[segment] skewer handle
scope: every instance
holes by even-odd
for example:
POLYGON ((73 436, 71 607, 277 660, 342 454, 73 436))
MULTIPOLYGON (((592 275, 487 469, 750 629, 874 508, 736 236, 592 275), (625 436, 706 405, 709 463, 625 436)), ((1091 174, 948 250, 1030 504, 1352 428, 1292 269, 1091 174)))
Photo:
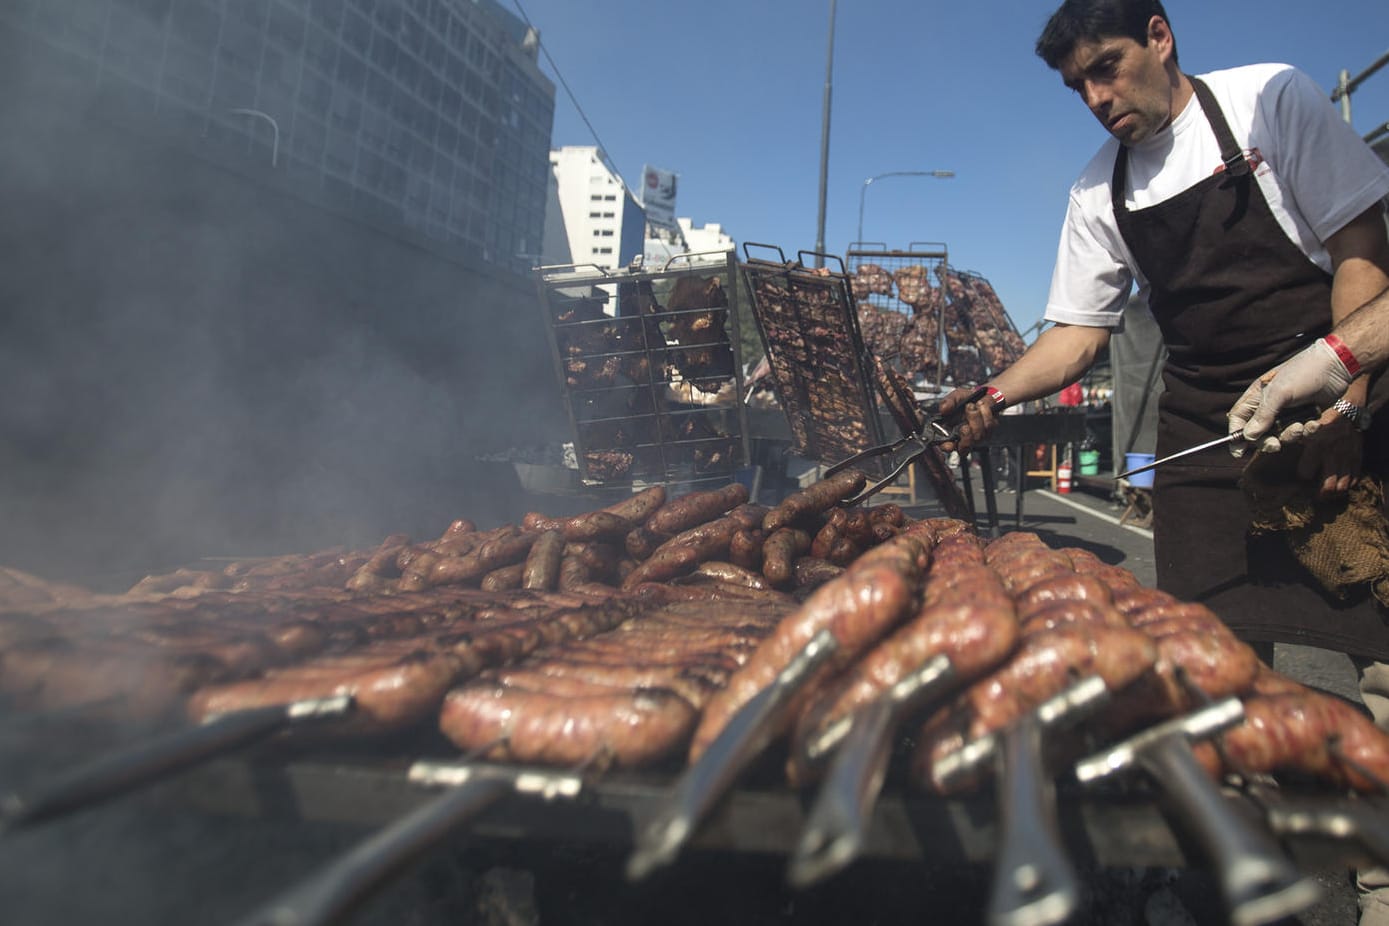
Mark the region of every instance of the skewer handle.
POLYGON ((346 711, 351 699, 343 698, 340 703, 312 702, 318 711, 297 711, 304 702, 253 709, 226 714, 202 724, 155 737, 101 757, 61 775, 33 795, 9 794, 0 799, 0 829, 14 829, 47 821, 128 793, 196 764, 265 738, 302 717, 326 716, 346 711))
POLYGON ((889 757, 895 716, 894 705, 884 698, 870 704, 855 716, 852 727, 834 759, 825 784, 821 787, 788 868, 788 880, 796 888, 806 887, 842 869, 861 852, 873 806, 881 790, 889 757))
POLYGON ((699 758, 680 778, 668 805, 640 834, 636 850, 628 860, 626 873, 629 880, 640 880, 656 868, 671 863, 695 830, 748 764, 774 737, 792 696, 807 679, 838 650, 838 642, 828 630, 821 630, 783 670, 775 680, 745 704, 699 758))
POLYGON ((1138 754, 1139 761, 1172 804, 1186 833, 1196 840, 1208 863, 1213 866, 1234 926, 1261 926, 1296 914, 1318 901, 1320 891, 1315 880, 1302 877, 1269 832, 1235 810, 1197 762, 1186 739, 1176 732, 1148 744, 1138 754))
POLYGON ((1030 712, 1002 731, 999 758, 1000 849, 996 864, 988 916, 990 926, 1052 926, 1070 918, 1079 904, 1080 889, 1077 875, 1069 861, 1057 827, 1054 785, 1045 768, 1042 750, 1042 722, 1030 712))
POLYGON ((240 922, 237 926, 325 926, 340 921, 363 900, 456 829, 513 789, 511 783, 501 777, 475 776, 366 839, 304 881, 240 922))

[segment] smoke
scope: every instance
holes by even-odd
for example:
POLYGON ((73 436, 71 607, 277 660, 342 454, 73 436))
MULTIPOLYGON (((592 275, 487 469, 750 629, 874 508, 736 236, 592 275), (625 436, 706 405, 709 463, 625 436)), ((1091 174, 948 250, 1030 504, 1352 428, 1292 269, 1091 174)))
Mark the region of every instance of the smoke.
MULTIPOLYGON (((250 555, 372 544, 391 531, 429 535, 460 515, 492 523, 516 517, 525 504, 509 466, 477 463, 477 457, 512 445, 562 441, 566 429, 533 285, 447 259, 383 219, 370 225, 354 214, 350 191, 337 191, 339 211, 326 208, 319 177, 297 172, 285 153, 294 140, 287 124, 278 167, 272 169, 264 147, 203 136, 199 121, 114 76, 19 29, 0 12, 3 138, 0 142, 0 246, 7 268, 0 278, 0 562, 48 576, 119 585, 131 577, 209 555, 250 555)), ((168 3, 145 2, 112 7, 128 34, 158 36, 168 3)), ((78 2, 59 15, 98 22, 110 3, 78 2)))

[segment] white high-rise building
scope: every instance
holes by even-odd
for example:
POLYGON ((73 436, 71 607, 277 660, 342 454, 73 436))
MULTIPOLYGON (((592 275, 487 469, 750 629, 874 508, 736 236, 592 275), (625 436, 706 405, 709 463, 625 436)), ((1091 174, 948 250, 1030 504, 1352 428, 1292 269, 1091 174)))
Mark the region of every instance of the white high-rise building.
MULTIPOLYGON (((619 177, 607 165, 595 146, 565 146, 550 151, 550 163, 555 178, 558 203, 568 247, 567 259, 549 251, 559 249, 548 244, 544 263, 592 264, 607 270, 624 268, 642 253, 646 222, 644 211, 619 177)), ((555 236, 547 236, 547 242, 554 242, 555 236)))

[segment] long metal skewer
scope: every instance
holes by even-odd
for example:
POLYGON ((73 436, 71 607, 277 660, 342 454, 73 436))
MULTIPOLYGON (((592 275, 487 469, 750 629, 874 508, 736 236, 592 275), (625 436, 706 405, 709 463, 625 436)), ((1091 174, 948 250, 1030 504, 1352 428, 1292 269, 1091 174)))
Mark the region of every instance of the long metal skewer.
POLYGON ((56 818, 140 788, 196 764, 250 744, 297 723, 334 719, 347 713, 352 707, 352 697, 344 695, 226 713, 194 726, 140 742, 97 759, 60 776, 32 795, 13 793, 0 797, 0 831, 20 828, 56 818))

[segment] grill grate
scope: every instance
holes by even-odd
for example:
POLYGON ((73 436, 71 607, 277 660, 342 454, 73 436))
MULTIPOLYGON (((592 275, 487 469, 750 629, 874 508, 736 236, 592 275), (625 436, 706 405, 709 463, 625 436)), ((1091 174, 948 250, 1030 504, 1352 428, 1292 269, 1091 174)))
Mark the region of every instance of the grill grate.
POLYGON ((792 434, 792 451, 801 457, 823 463, 833 463, 884 440, 870 375, 871 363, 861 335, 846 272, 808 270, 803 261, 808 252, 801 251, 797 261, 788 261, 778 247, 748 243, 743 247, 775 249, 779 260, 754 259, 749 252, 743 270, 751 295, 752 309, 763 342, 777 399, 786 415, 792 434))

